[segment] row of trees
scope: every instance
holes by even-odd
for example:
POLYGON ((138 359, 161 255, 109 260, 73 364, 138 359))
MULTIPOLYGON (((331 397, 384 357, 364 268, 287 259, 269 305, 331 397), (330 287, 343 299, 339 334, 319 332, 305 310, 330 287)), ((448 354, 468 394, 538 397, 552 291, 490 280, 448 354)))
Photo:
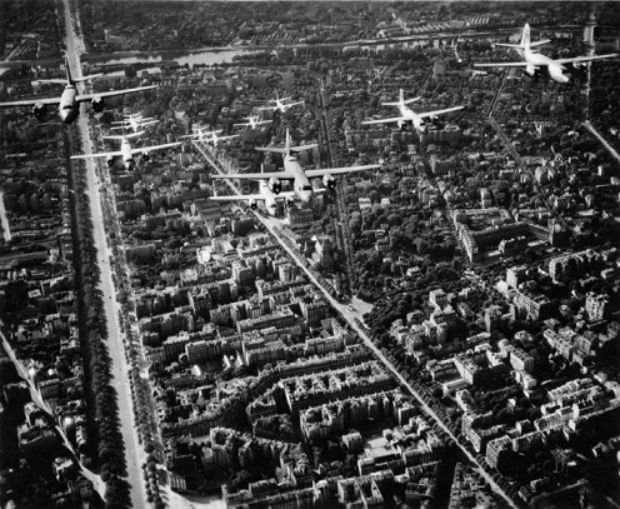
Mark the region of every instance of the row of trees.
MULTIPOLYGON (((420 370, 420 366, 413 365, 406 357, 404 347, 390 343, 381 347, 384 354, 403 375, 425 403, 429 405, 456 438, 461 446, 468 449, 474 454, 470 445, 461 433, 460 418, 461 414, 453 407, 446 405, 446 400, 442 398, 442 392, 431 389, 432 383, 420 370)), ((518 493, 518 488, 499 472, 495 471, 489 473, 502 490, 515 502, 519 504, 521 500, 518 493)), ((486 462, 484 455, 479 453, 475 455, 477 462, 485 470, 486 462)), ((433 429, 440 435, 445 437, 445 432, 434 422, 433 429)), ((450 438, 448 445, 453 448, 456 444, 450 438)))
POLYGON ((122 234, 120 226, 115 214, 115 199, 108 187, 104 187, 102 193, 102 206, 108 239, 113 255, 113 264, 115 284, 118 294, 118 299, 121 304, 120 325, 125 334, 124 347, 125 353, 130 364, 129 380, 138 438, 148 456, 146 462, 142 464, 142 473, 145 480, 145 488, 148 502, 154 504, 155 509, 166 508, 165 495, 161 487, 166 481, 165 469, 161 467, 164 460, 164 452, 163 445, 159 437, 158 425, 155 417, 156 411, 151 393, 150 382, 141 376, 142 370, 145 366, 142 355, 140 340, 135 334, 129 312, 135 309, 135 304, 131 290, 131 286, 123 262, 123 254, 120 248, 122 241, 122 234))
POLYGON ((78 313, 80 328, 81 347, 83 353, 89 415, 89 436, 93 445, 91 453, 96 459, 102 478, 106 483, 106 508, 125 508, 130 506, 129 489, 126 481, 122 479, 126 474, 126 466, 123 440, 120 431, 120 423, 116 392, 111 383, 111 361, 106 341, 108 333, 104 312, 102 293, 99 287, 100 275, 93 235, 93 227, 88 196, 85 192, 86 188, 86 177, 82 168, 71 169, 70 176, 71 184, 75 191, 72 195, 73 246, 76 275, 76 289, 78 297, 78 313))

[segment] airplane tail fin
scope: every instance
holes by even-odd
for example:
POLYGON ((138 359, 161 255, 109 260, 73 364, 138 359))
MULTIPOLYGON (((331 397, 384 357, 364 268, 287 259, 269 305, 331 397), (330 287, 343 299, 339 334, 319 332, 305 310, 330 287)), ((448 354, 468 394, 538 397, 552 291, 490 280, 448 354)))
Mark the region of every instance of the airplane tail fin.
POLYGON ((35 83, 44 84, 62 84, 66 85, 68 80, 64 79, 40 79, 35 81, 37 82, 35 83))
POLYGON ((400 88, 399 93, 399 100, 397 101, 383 102, 384 103, 380 103, 385 106, 401 106, 407 103, 404 98, 404 90, 400 88))
POLYGON ((524 49, 529 49, 530 45, 530 28, 529 23, 526 23, 523 28, 522 34, 520 42, 520 46, 524 49))
POLYGON ((144 134, 146 132, 144 131, 138 131, 138 132, 126 134, 124 135, 106 135, 101 137, 104 139, 110 140, 114 140, 131 139, 136 138, 144 134))
POLYGON ((312 149, 318 148, 319 144, 308 144, 306 145, 302 145, 290 147, 290 150, 294 152, 300 152, 310 150, 314 150, 312 149))
POLYGON ((288 155, 289 151, 288 153, 285 148, 277 147, 255 147, 255 150, 266 153, 275 153, 279 154, 288 155))
POLYGON ((73 82, 70 69, 68 57, 65 57, 65 67, 66 83, 68 84, 72 84, 73 82))
POLYGON ((532 47, 541 45, 550 41, 547 40, 538 41, 532 44, 531 42, 530 27, 528 23, 526 23, 523 28, 519 44, 497 43, 494 46, 513 48, 521 50, 528 50, 532 47))
POLYGON ((419 101, 421 98, 421 96, 418 96, 413 98, 405 100, 403 102, 404 105, 411 104, 411 103, 419 101))
POLYGON ((136 138, 145 134, 145 131, 143 129, 142 131, 138 131, 134 133, 132 133, 125 135, 125 138, 130 139, 136 138))
POLYGON ((97 74, 84 76, 79 78, 74 78, 73 81, 74 83, 83 82, 94 79, 100 77, 104 75, 103 73, 99 73, 97 74))

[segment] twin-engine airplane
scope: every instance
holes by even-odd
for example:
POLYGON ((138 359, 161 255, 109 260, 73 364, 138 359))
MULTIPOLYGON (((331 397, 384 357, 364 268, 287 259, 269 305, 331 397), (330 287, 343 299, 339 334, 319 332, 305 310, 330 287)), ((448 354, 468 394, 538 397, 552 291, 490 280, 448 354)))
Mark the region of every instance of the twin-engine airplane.
POLYGON ((552 80, 561 83, 566 83, 571 79, 568 75, 564 73, 567 69, 564 64, 571 64, 577 69, 581 64, 592 61, 617 57, 619 54, 613 54, 573 57, 567 58, 552 59, 538 52, 534 48, 552 42, 546 39, 530 42, 530 26, 526 23, 523 29, 521 39, 519 44, 513 44, 495 43, 496 46, 506 47, 515 49, 519 55, 523 58, 523 62, 474 63, 474 67, 484 68, 495 67, 521 67, 528 75, 533 76, 545 68, 552 80))
POLYGON ((243 123, 236 123, 232 125, 235 127, 248 127, 253 130, 257 128, 258 126, 263 125, 269 124, 273 121, 269 120, 261 120, 259 116, 251 115, 247 117, 243 117, 249 122, 243 123))
POLYGON ((335 189, 336 183, 333 176, 381 168, 381 164, 363 165, 347 167, 304 170, 293 153, 313 149, 319 146, 315 144, 296 146, 291 146, 290 134, 287 128, 284 147, 256 147, 258 151, 283 154, 284 171, 276 172, 247 173, 241 174, 212 175, 213 179, 245 179, 267 181, 267 186, 273 194, 278 195, 282 192, 282 180, 293 181, 293 191, 302 203, 309 203, 315 191, 308 179, 321 177, 325 187, 331 190, 335 189))
POLYGON ((206 127, 193 127, 193 134, 183 135, 179 137, 184 138, 188 138, 205 143, 208 143, 214 146, 218 145, 220 141, 231 139, 239 137, 236 135, 218 136, 223 130, 212 130, 210 131, 206 130, 206 127))
POLYGON ((145 131, 140 131, 135 133, 124 135, 113 135, 103 136, 104 139, 113 140, 121 140, 120 150, 107 152, 88 154, 75 155, 70 158, 73 159, 106 158, 109 165, 112 165, 115 157, 120 157, 124 167, 127 171, 132 168, 134 163, 134 156, 140 155, 144 161, 149 160, 149 153, 153 151, 165 149, 180 145, 182 142, 176 142, 136 148, 132 148, 129 140, 141 136, 145 131))
POLYGON ((143 128, 148 126, 157 124, 159 122, 157 119, 150 117, 143 117, 141 113, 134 114, 124 115, 124 119, 119 121, 113 121, 114 126, 109 129, 114 130, 126 130, 130 129, 135 133, 139 131, 143 128))
POLYGON ((276 93, 276 98, 268 100, 271 105, 259 107, 258 110, 265 110, 278 111, 283 114, 284 113, 293 107, 297 105, 301 105, 305 104, 303 100, 302 101, 286 102, 284 101, 289 101, 293 98, 287 97, 279 98, 276 93))
POLYGON ((65 88, 60 97, 50 98, 39 98, 5 102, 0 103, 0 107, 9 107, 32 106, 32 111, 36 118, 42 121, 46 119, 47 113, 47 106, 54 105, 58 105, 58 113, 61 121, 68 124, 72 122, 79 114, 81 103, 90 101, 95 112, 101 112, 104 108, 104 98, 134 93, 146 90, 157 88, 156 85, 139 87, 121 90, 101 92, 97 93, 83 94, 78 93, 76 86, 77 83, 93 79, 102 75, 93 75, 76 78, 72 78, 67 59, 65 59, 65 67, 66 79, 58 79, 38 80, 42 83, 49 83, 64 84, 65 88))
MULTIPOLYGON (((295 191, 290 191, 274 193, 270 187, 267 180, 259 180, 259 191, 255 194, 220 196, 215 195, 210 198, 213 201, 227 202, 234 201, 247 201, 252 210, 258 209, 258 202, 263 202, 266 211, 270 216, 275 216, 277 211, 277 199, 285 199, 291 201, 296 195, 295 191)), ((326 191, 326 189, 314 189, 314 193, 321 193, 326 191)), ((261 175, 264 171, 264 167, 261 164, 261 175)))
POLYGON ((419 96, 411 99, 405 99, 403 90, 400 88, 399 99, 397 102, 386 102, 381 104, 385 106, 396 106, 399 110, 401 116, 388 118, 363 121, 361 125, 371 125, 376 124, 391 123, 395 122, 399 127, 403 128, 409 123, 419 132, 424 132, 426 128, 424 120, 428 118, 433 119, 440 115, 463 109, 463 106, 459 106, 438 110, 420 113, 417 113, 410 109, 407 105, 422 99, 419 96))

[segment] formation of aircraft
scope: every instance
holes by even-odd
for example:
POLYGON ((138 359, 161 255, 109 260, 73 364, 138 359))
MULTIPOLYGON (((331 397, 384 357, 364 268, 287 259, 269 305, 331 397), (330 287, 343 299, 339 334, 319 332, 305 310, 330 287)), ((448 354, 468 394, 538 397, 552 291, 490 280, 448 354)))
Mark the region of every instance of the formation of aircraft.
POLYGON ((269 124, 273 121, 269 120, 261 120, 259 116, 251 115, 247 117, 243 117, 249 122, 243 123, 236 123, 232 125, 235 127, 248 127, 253 130, 257 128, 258 126, 263 125, 269 124))
POLYGON ((547 39, 531 42, 530 37, 530 26, 526 23, 522 31, 522 35, 519 44, 513 44, 497 43, 496 46, 506 47, 515 49, 519 55, 523 60, 519 62, 475 63, 474 67, 484 68, 497 67, 516 67, 523 68, 524 72, 531 76, 542 70, 546 70, 552 80, 561 83, 567 83, 570 79, 569 75, 565 74, 567 70, 566 64, 571 64, 576 68, 585 63, 592 61, 617 57, 618 53, 602 55, 582 56, 566 58, 553 59, 537 52, 535 48, 551 42, 547 39))
POLYGON ((220 136, 221 130, 208 130, 204 127, 195 127, 192 134, 182 135, 181 138, 186 138, 192 139, 206 143, 216 146, 222 141, 233 139, 238 137, 238 135, 232 135, 220 136))
POLYGON ((158 123, 157 119, 150 117, 143 117, 141 113, 125 115, 124 116, 123 120, 115 121, 111 122, 114 126, 109 129, 114 130, 130 130, 135 133, 148 126, 153 125, 158 123))
POLYGON ((303 100, 299 101, 288 102, 286 101, 291 101, 292 97, 287 97, 279 98, 276 93, 276 98, 267 101, 272 104, 266 106, 262 106, 257 109, 262 110, 279 111, 280 113, 284 113, 293 107, 297 105, 301 105, 305 104, 303 100))
MULTIPOLYGON (((215 195, 210 198, 213 201, 227 202, 234 201, 247 201, 250 207, 255 211, 258 207, 258 202, 263 202, 266 211, 270 216, 275 216, 277 211, 277 199, 293 200, 296 194, 295 191, 288 191, 276 193, 270 188, 268 180, 259 180, 259 188, 258 193, 252 194, 241 195, 219 196, 215 195)), ((314 193, 318 193, 325 192, 327 189, 313 189, 314 193)), ((264 166, 261 164, 261 173, 264 173, 264 166)))
POLYGON ((68 124, 74 121, 79 114, 80 108, 80 104, 84 102, 91 102, 93 108, 95 112, 99 112, 103 111, 105 98, 135 93, 156 88, 156 85, 138 87, 127 89, 86 94, 82 94, 77 91, 76 84, 99 77, 101 75, 94 75, 72 78, 67 60, 65 60, 65 69, 66 77, 64 80, 60 79, 40 80, 41 83, 47 83, 64 84, 65 88, 59 97, 45 98, 38 98, 5 102, 0 103, 0 107, 16 107, 31 106, 33 113, 38 120, 45 120, 47 115, 47 107, 53 105, 58 106, 58 113, 61 121, 68 124))
POLYGON ((273 194, 278 195, 282 192, 282 181, 293 181, 293 190, 296 196, 302 203, 306 204, 310 202, 315 192, 324 192, 324 190, 314 190, 309 179, 314 178, 322 178, 323 183, 327 189, 334 190, 336 184, 334 176, 381 168, 380 164, 363 165, 346 167, 304 170, 293 153, 315 149, 318 145, 314 144, 297 146, 291 146, 290 132, 287 128, 284 147, 256 147, 258 151, 282 154, 283 158, 284 170, 276 172, 245 173, 241 174, 212 175, 214 179, 245 179, 263 181, 267 181, 267 186, 273 194))
POLYGON ((463 109, 463 106, 459 106, 438 110, 420 113, 417 113, 408 107, 408 104, 418 101, 421 97, 416 97, 409 99, 405 99, 403 89, 400 89, 399 100, 395 102, 386 102, 381 104, 385 106, 394 106, 398 108, 400 115, 395 117, 363 121, 361 125, 369 125, 389 123, 395 123, 402 128, 409 124, 413 126, 418 132, 425 132, 425 119, 432 119, 440 115, 463 109))
POLYGON ((120 149, 116 151, 103 152, 99 153, 84 154, 71 156, 71 159, 106 158, 109 165, 113 164, 114 158, 120 157, 124 167, 127 171, 132 168, 134 163, 134 157, 138 155, 144 160, 148 160, 150 152, 174 147, 180 145, 182 142, 175 142, 136 148, 131 147, 130 139, 136 138, 144 134, 144 131, 139 131, 135 133, 123 135, 113 135, 103 136, 104 139, 113 140, 121 140, 120 149))

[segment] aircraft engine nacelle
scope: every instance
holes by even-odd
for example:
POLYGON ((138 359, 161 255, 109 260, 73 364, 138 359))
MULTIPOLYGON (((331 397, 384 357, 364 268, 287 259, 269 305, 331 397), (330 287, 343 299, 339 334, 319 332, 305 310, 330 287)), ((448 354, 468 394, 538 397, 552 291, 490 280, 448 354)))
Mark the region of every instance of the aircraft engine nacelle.
POLYGON ((100 96, 96 96, 91 100, 91 104, 93 109, 96 113, 99 113, 103 111, 105 105, 104 104, 104 100, 100 96))
POLYGON ((328 174, 327 174, 322 177, 323 182, 323 185, 328 189, 332 191, 336 190, 336 181, 332 175, 328 174))
POLYGON ((282 185, 279 179, 275 178, 276 177, 271 177, 269 180, 268 185, 271 191, 276 195, 280 193, 282 189, 282 185))
POLYGON ((404 130, 406 130, 407 126, 406 122, 403 120, 398 120, 397 122, 397 126, 401 129, 404 130))
POLYGON ((583 62, 574 62, 572 65, 574 69, 576 69, 581 70, 586 68, 587 66, 587 64, 583 62))
POLYGON ((40 103, 36 103, 33 107, 32 111, 37 120, 42 121, 46 120, 47 114, 47 106, 44 104, 40 103))
POLYGON ((561 68, 558 68, 549 66, 548 73, 549 71, 549 76, 555 81, 559 83, 566 83, 569 81, 569 77, 563 73, 561 68))
POLYGON ((524 72, 530 76, 534 76, 536 73, 536 67, 532 65, 528 65, 524 68, 524 72))
POLYGON ((252 199, 253 200, 249 200, 249 207, 253 210, 257 210, 258 206, 258 205, 257 201, 252 199))
POLYGON ((148 162, 150 160, 150 156, 148 152, 142 152, 141 155, 141 159, 146 162, 148 162))
POLYGON ((110 168, 114 166, 114 164, 115 160, 113 156, 110 156, 106 158, 106 161, 108 165, 110 168))

